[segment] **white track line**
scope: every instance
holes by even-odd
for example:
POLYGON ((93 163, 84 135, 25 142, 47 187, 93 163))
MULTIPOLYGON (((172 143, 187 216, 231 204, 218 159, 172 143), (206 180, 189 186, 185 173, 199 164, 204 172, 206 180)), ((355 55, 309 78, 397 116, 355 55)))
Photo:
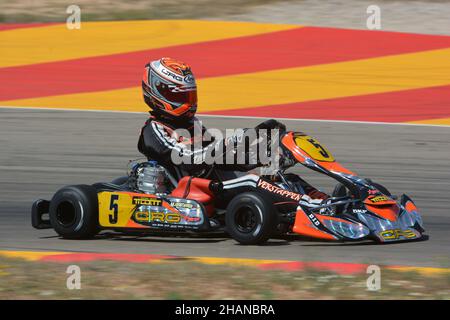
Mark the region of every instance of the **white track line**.
POLYGON ((36 107, 6 106, 1 106, 0 104, 0 109, 19 109, 34 110, 55 111, 62 111, 77 112, 81 111, 82 112, 106 113, 119 113, 140 114, 146 114, 149 112, 136 112, 130 111, 110 110, 106 110, 86 109, 82 109, 60 108, 56 108, 40 107, 36 107))
MULTIPOLYGON (((285 121, 293 121, 316 122, 343 123, 353 124, 354 123, 358 124, 379 125, 407 126, 439 127, 444 128, 450 128, 450 125, 427 124, 399 122, 398 123, 392 122, 383 122, 363 121, 341 120, 308 119, 296 118, 280 118, 276 117, 275 119, 285 121)), ((79 109, 59 108, 31 107, 0 106, 0 109, 19 109, 36 110, 55 111, 84 112, 94 112, 99 113, 103 112, 110 113, 117 113, 140 114, 146 114, 149 112, 118 111, 112 110, 79 109)), ((217 115, 206 114, 198 113, 198 115, 202 117, 217 118, 244 119, 261 119, 265 120, 269 117, 245 116, 217 115)))
MULTIPOLYGON (((275 119, 285 121, 293 121, 316 122, 321 122, 342 123, 346 123, 353 124, 351 123, 362 124, 391 125, 410 126, 441 127, 446 128, 450 128, 450 125, 425 124, 415 123, 403 123, 383 122, 363 121, 341 120, 332 120, 318 119, 288 118, 273 118, 275 119)), ((240 116, 219 115, 215 115, 203 114, 199 113, 198 115, 202 117, 234 118, 239 119, 245 118, 250 119, 260 119, 267 120, 269 117, 262 117, 240 116)))

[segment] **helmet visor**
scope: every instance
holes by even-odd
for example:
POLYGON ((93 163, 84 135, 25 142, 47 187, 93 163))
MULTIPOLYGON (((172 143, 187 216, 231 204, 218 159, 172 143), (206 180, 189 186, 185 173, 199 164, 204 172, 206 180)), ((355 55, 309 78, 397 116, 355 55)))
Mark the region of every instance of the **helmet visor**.
POLYGON ((151 80, 153 89, 159 96, 168 102, 181 105, 184 104, 190 104, 192 105, 197 103, 197 95, 196 86, 184 86, 171 83, 167 81, 156 75, 154 75, 151 80))

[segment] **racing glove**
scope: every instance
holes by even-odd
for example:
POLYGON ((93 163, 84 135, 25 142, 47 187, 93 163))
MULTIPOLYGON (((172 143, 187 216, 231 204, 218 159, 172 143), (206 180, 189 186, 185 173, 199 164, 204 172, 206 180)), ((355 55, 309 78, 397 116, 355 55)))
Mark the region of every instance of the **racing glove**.
MULTIPOLYGON (((224 151, 223 155, 224 159, 223 159, 226 164, 226 159, 232 157, 234 160, 233 165, 229 166, 234 170, 241 171, 249 171, 258 167, 262 164, 258 163, 257 154, 252 153, 253 149, 252 146, 257 143, 257 139, 249 141, 250 140, 245 141, 243 140, 247 139, 246 132, 250 129, 246 128, 245 129, 237 130, 234 135, 226 138, 221 142, 219 142, 223 145, 219 147, 224 151), (237 145, 245 143, 244 150, 240 149, 237 145), (243 160, 244 163, 238 163, 238 159, 243 160), (245 154, 238 154, 238 152, 242 152, 245 154)), ((257 151, 256 147, 254 150, 257 151)))

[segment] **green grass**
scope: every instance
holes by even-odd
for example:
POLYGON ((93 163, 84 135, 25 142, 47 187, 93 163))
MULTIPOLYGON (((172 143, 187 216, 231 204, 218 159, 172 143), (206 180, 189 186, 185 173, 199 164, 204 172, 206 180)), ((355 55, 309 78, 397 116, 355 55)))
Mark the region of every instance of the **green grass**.
POLYGON ((81 290, 67 290, 66 285, 66 269, 69 264, 34 262, 0 257, 0 299, 214 299, 450 299, 450 275, 426 276, 412 272, 408 273, 382 269, 381 291, 368 291, 366 287, 367 274, 343 276, 329 272, 306 271, 300 272, 264 271, 251 267, 234 267, 223 265, 207 265, 185 261, 145 264, 122 262, 100 262, 78 263, 81 269, 81 290))

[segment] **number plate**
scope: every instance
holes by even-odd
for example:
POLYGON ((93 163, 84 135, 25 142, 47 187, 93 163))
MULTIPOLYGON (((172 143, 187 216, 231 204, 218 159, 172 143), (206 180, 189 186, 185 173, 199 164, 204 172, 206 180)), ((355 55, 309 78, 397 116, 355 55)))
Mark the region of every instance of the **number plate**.
POLYGON ((306 135, 299 135, 294 138, 296 145, 309 155, 313 159, 318 161, 327 162, 334 162, 335 160, 329 151, 322 145, 318 141, 311 137, 306 135))

